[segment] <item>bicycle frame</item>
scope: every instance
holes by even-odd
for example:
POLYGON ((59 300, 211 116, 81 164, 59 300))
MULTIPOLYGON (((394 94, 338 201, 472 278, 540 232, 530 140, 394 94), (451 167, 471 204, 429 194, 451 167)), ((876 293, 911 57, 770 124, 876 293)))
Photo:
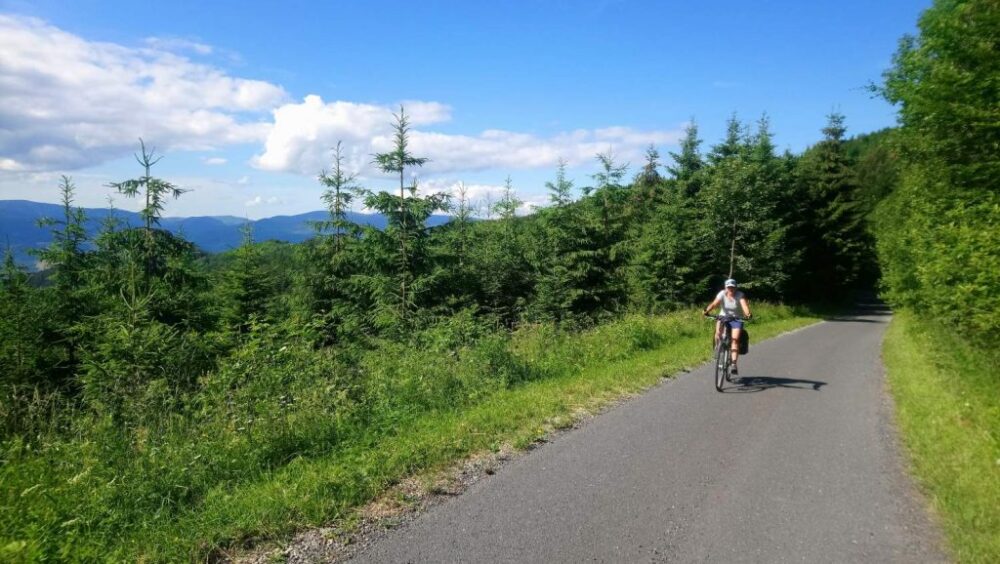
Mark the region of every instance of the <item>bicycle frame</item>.
POLYGON ((725 315, 720 315, 716 316, 707 316, 722 324, 721 331, 717 339, 713 336, 714 347, 715 373, 715 386, 717 390, 722 393, 725 381, 731 381, 731 356, 732 330, 728 322, 739 319, 737 317, 725 315))

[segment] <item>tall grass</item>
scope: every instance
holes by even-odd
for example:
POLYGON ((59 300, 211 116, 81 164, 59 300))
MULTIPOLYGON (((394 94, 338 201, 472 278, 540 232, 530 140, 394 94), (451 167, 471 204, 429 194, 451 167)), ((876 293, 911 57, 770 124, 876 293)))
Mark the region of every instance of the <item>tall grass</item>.
POLYGON ((962 336, 904 310, 895 315, 884 342, 884 358, 892 391, 897 405, 897 417, 916 477, 926 492, 944 527, 954 554, 960 563, 1000 563, 1000 396, 997 373, 1000 357, 996 349, 973 346, 962 336))
MULTIPOLYGON (((156 408, 163 391, 155 391, 144 416, 127 423, 80 412, 56 430, 41 430, 32 437, 7 437, 0 448, 0 560, 110 560, 171 561, 203 558, 214 551, 256 538, 271 537, 345 516, 406 475, 510 442, 523 447, 545 432, 548 423, 651 385, 663 376, 703 360, 708 354, 708 325, 691 311, 656 317, 630 316, 581 333, 561 332, 547 326, 525 327, 511 334, 486 331, 467 316, 459 316, 426 330, 408 344, 386 342, 364 351, 317 350, 273 331, 255 336, 235 352, 222 369, 201 379, 198 391, 176 401, 172 409, 156 408)), ((809 317, 786 307, 760 305, 755 310, 766 321, 755 326, 760 339, 810 321, 809 317)))

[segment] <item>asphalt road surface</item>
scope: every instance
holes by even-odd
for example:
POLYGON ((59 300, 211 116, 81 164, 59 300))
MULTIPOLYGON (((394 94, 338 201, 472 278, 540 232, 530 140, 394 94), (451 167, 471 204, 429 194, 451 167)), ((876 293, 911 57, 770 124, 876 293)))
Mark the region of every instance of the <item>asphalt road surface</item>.
POLYGON ((879 346, 889 317, 886 312, 874 311, 821 323, 754 346, 740 364, 743 380, 721 393, 715 391, 709 365, 687 373, 615 408, 502 467, 497 474, 472 486, 465 494, 433 508, 379 540, 354 559, 369 562, 944 562, 938 534, 905 472, 892 422, 892 406, 884 390, 879 346))

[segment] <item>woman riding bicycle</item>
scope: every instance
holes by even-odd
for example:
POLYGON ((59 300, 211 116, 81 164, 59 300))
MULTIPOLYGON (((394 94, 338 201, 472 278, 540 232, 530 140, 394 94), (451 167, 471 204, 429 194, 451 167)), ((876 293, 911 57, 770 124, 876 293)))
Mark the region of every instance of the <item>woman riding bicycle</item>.
MULTIPOLYGON (((743 325, 743 321, 738 314, 738 308, 742 310, 746 319, 750 319, 752 316, 748 302, 743 292, 738 290, 735 279, 727 279, 724 285, 724 290, 720 291, 712 302, 704 309, 705 316, 715 307, 721 305, 720 314, 731 319, 727 323, 731 330, 731 348, 732 376, 738 376, 738 362, 739 344, 743 325)), ((716 322, 715 337, 717 343, 722 336, 722 320, 716 322)))

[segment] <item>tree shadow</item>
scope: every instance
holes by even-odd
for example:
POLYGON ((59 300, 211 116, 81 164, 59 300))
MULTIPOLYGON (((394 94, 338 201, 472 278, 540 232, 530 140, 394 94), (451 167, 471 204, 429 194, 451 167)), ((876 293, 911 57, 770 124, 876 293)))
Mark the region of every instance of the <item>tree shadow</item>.
POLYGON ((868 302, 864 303, 857 303, 850 310, 838 314, 825 317, 825 321, 840 322, 884 323, 887 321, 883 318, 893 315, 891 309, 885 304, 881 302, 868 302))
POLYGON ((734 380, 730 387, 724 388, 723 392, 732 393, 750 393, 763 391, 776 388, 782 388, 820 391, 828 383, 821 381, 778 377, 760 376, 745 376, 734 380))
MULTIPOLYGON (((871 323, 887 323, 887 320, 882 318, 874 318, 876 319, 850 316, 837 316, 835 317, 828 317, 823 320, 833 322, 871 323)), ((865 314, 869 316, 876 315, 882 316, 882 314, 865 314)))

